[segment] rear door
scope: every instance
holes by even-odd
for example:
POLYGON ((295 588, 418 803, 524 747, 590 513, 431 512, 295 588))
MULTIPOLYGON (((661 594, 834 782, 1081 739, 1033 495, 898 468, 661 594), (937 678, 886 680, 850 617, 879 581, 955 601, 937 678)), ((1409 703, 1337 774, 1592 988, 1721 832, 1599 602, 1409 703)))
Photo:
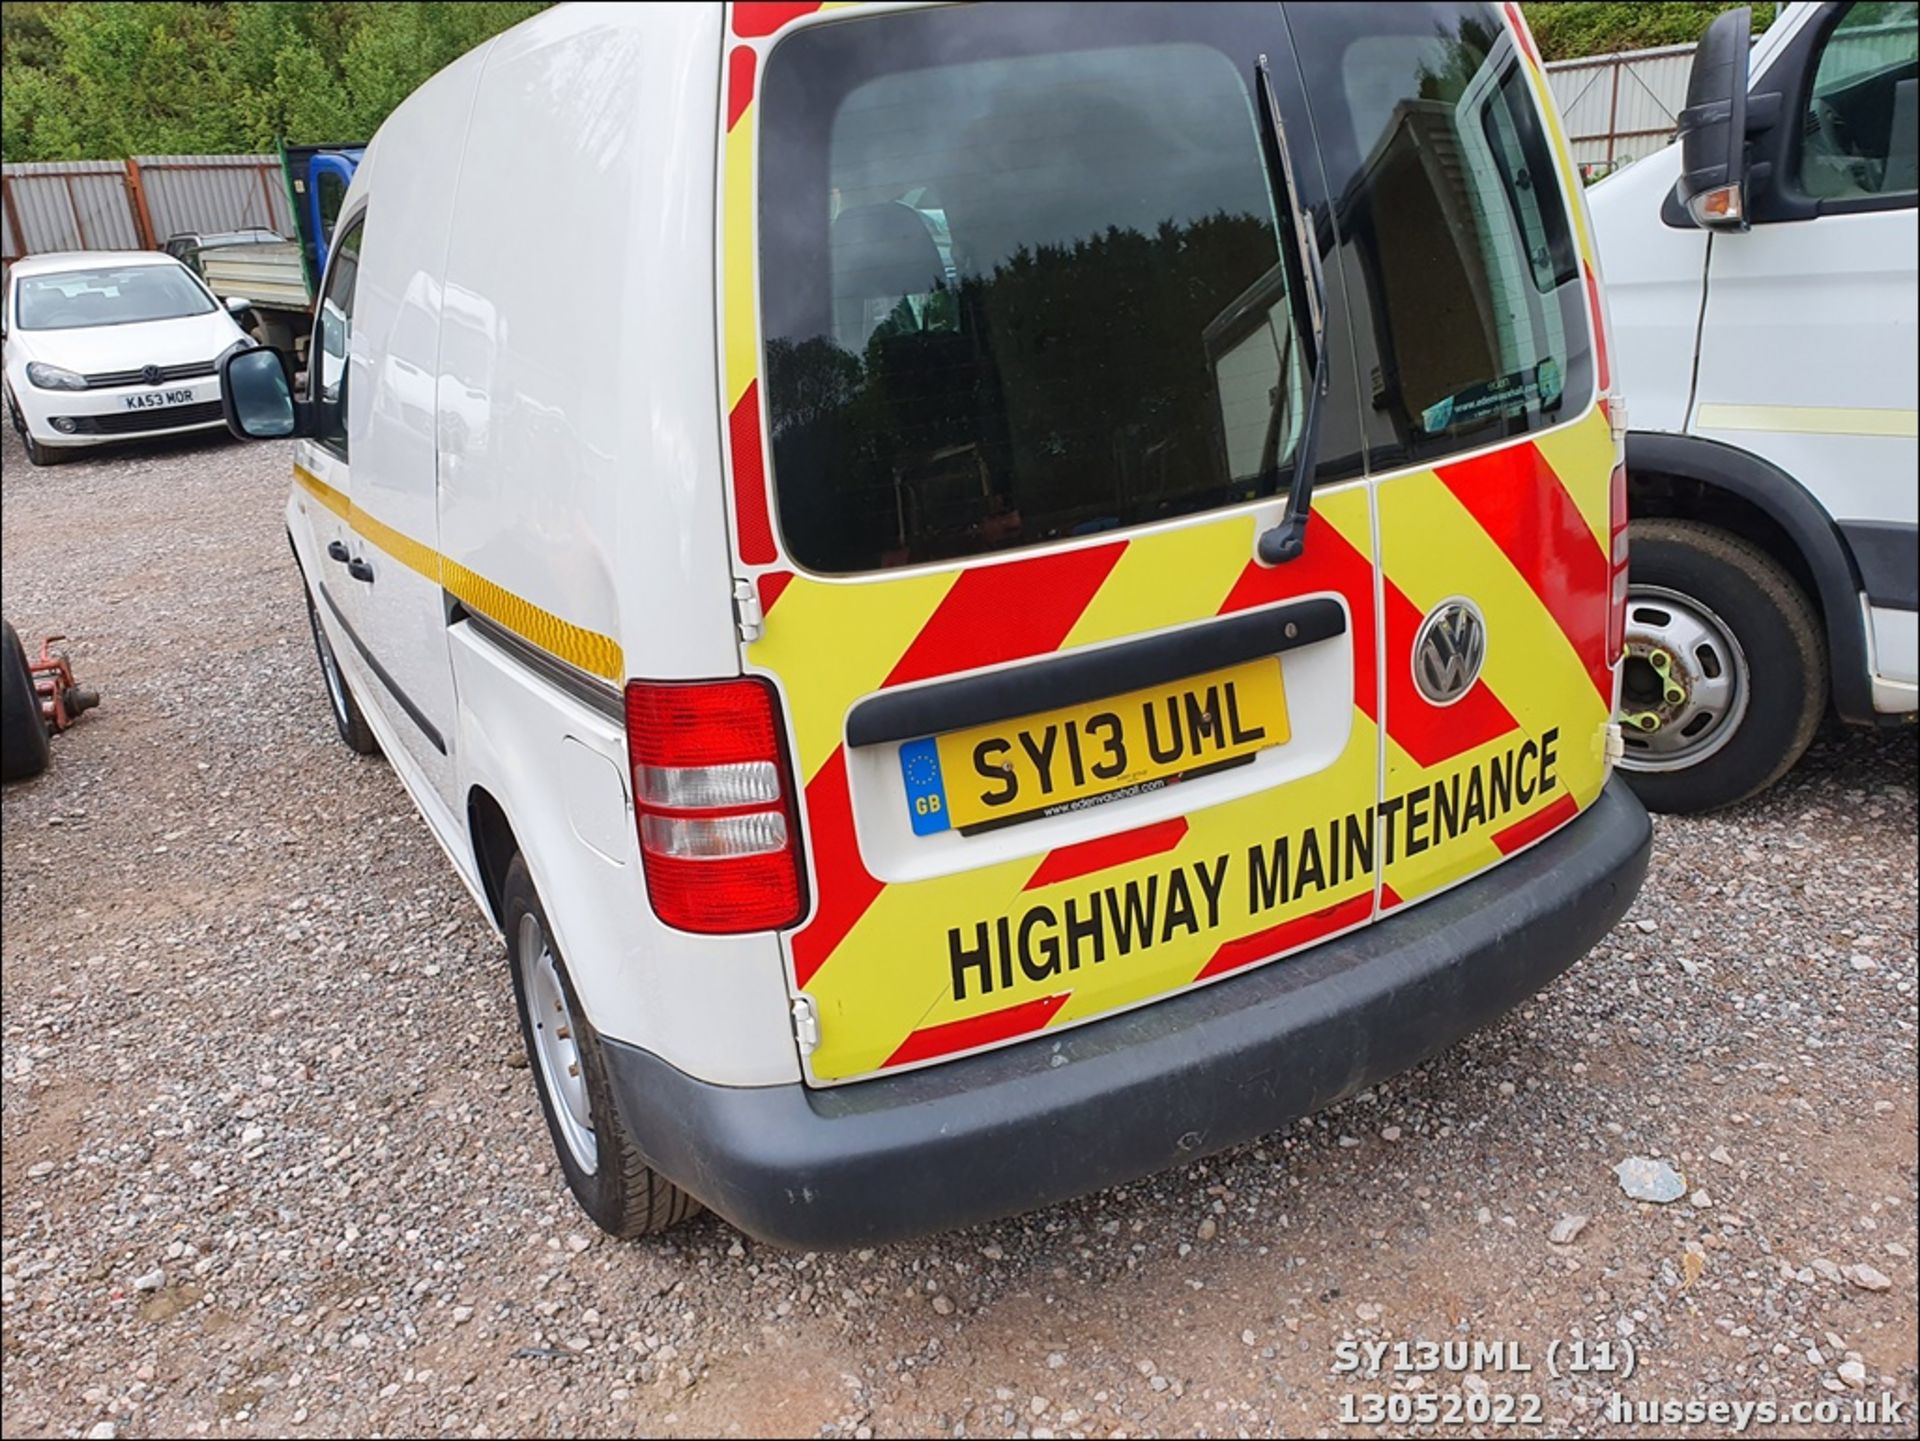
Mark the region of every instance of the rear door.
POLYGON ((1337 210, 1340 275, 1363 322, 1354 325, 1381 550, 1385 777, 1379 841, 1383 912, 1468 879, 1576 816, 1602 789, 1618 647, 1607 634, 1614 575, 1610 498, 1618 451, 1602 399, 1608 382, 1598 319, 1598 288, 1579 190, 1537 60, 1514 5, 1432 4, 1417 6, 1287 6, 1337 210))
MULTIPOLYGON (((1254 65, 1269 55, 1283 123, 1304 128, 1299 82, 1278 8, 1195 5, 941 7, 822 20, 783 5, 734 5, 727 63, 721 233, 729 456, 748 671, 774 680, 788 712, 810 864, 811 914, 788 940, 792 987, 818 1027, 808 1078, 824 1083, 922 1064, 1063 1027, 1215 979, 1371 920, 1380 757, 1373 514, 1357 436, 1354 374, 1338 354, 1324 423, 1322 481, 1303 558, 1272 568, 1255 559, 1256 538, 1277 519, 1302 421, 1306 350, 1288 289, 1279 188, 1262 157, 1254 65)), ((1315 165, 1296 181, 1324 214, 1315 165)))

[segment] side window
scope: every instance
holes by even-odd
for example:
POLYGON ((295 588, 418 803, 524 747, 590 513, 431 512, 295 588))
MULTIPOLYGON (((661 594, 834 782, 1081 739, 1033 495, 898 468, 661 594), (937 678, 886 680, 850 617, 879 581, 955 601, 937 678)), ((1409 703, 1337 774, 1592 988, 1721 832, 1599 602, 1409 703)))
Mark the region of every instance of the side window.
POLYGON ((357 220, 334 247, 319 307, 309 359, 310 396, 315 410, 315 439, 345 459, 347 455, 347 407, 351 329, 359 258, 364 226, 357 220))
POLYGON ((1920 80, 1915 63, 1920 51, 1920 5, 1911 0, 1875 4, 1864 0, 1851 6, 1828 37, 1820 52, 1802 124, 1799 170, 1800 189, 1817 200, 1845 200, 1915 194, 1917 146, 1920 142, 1920 80))
POLYGON ((1559 167, 1521 55, 1493 7, 1472 3, 1393 6, 1302 6, 1288 11, 1333 192, 1341 197, 1336 212, 1343 272, 1363 319, 1353 337, 1362 369, 1370 469, 1379 471, 1443 457, 1555 425, 1583 409, 1594 385, 1586 297, 1559 167))

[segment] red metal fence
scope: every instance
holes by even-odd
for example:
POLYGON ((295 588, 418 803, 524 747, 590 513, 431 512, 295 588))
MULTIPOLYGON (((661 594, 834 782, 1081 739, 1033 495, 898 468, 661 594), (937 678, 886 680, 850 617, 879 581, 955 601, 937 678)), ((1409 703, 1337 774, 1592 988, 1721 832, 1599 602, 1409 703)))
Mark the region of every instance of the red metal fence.
POLYGON ((185 232, 217 232, 263 227, 291 235, 292 218, 278 159, 270 155, 239 156, 141 156, 122 161, 25 162, 0 168, 0 256, 7 264, 24 255, 63 250, 158 248, 172 235, 185 232))

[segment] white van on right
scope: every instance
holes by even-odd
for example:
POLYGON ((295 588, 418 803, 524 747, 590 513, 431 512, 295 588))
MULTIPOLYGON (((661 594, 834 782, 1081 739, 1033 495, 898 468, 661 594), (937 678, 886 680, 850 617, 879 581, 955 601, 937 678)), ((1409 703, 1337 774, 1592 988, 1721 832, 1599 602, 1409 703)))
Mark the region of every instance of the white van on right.
POLYGON ((1614 357, 1627 406, 1631 573, 1621 714, 1628 779, 1650 809, 1694 812, 1736 803, 1776 780, 1799 758, 1827 707, 1856 725, 1912 722, 1920 696, 1916 660, 1916 507, 1920 489, 1916 188, 1919 6, 1861 2, 1788 5, 1748 56, 1747 10, 1723 14, 1700 43, 1678 143, 1597 184, 1588 194, 1611 304, 1614 357))

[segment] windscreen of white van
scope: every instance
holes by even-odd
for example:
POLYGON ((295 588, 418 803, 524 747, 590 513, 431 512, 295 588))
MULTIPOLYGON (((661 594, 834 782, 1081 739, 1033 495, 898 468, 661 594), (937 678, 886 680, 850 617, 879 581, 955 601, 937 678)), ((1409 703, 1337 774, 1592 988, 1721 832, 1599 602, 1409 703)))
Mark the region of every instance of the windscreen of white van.
POLYGON ((1270 12, 1255 26, 1241 6, 1156 7, 1052 6, 959 7, 808 28, 783 42, 769 62, 764 94, 761 222, 767 389, 780 526, 793 559, 815 571, 850 573, 1033 544, 1241 502, 1284 485, 1302 411, 1303 351, 1293 331, 1250 74, 1278 31, 1270 12))

